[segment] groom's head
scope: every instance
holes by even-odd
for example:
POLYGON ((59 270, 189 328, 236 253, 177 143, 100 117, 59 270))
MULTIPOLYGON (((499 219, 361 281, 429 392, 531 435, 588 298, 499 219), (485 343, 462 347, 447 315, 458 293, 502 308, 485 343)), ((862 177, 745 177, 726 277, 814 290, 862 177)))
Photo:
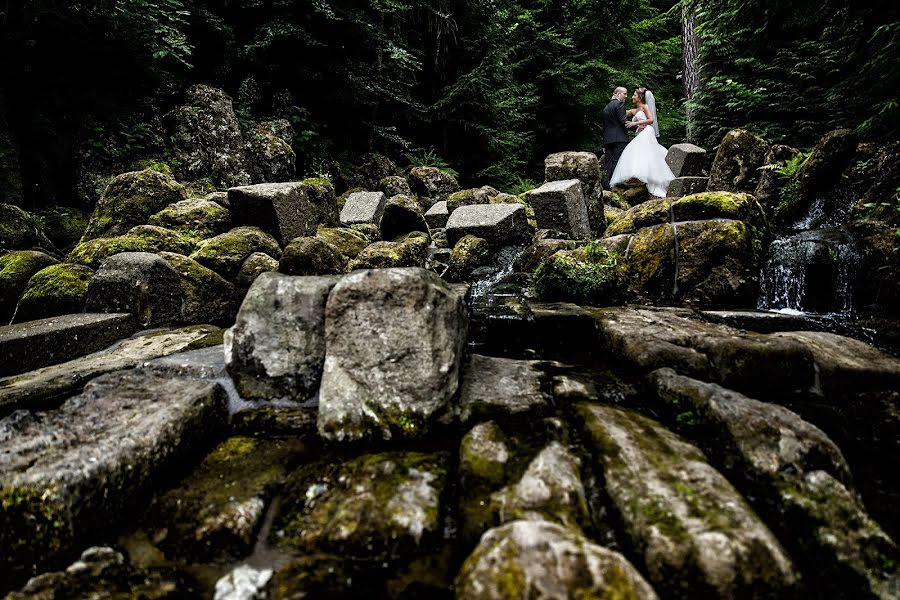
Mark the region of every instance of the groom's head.
POLYGON ((619 86, 621 87, 616 87, 613 94, 613 98, 619 100, 624 101, 627 95, 627 88, 619 86))

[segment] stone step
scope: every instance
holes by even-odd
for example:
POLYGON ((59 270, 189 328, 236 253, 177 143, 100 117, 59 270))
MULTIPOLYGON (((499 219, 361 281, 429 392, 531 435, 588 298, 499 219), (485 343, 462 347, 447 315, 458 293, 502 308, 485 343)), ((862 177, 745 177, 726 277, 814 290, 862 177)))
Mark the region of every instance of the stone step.
POLYGON ((221 434, 226 413, 223 388, 214 383, 129 371, 105 375, 90 382, 83 393, 66 401, 59 409, 38 414, 18 410, 0 421, 0 496, 4 510, 0 511, 0 573, 29 572, 35 565, 48 566, 107 534, 126 517, 171 465, 206 449, 213 436, 221 434))
POLYGON ((134 332, 134 321, 129 313, 88 313, 64 315, 0 327, 0 376, 14 375, 73 359, 102 349, 134 332))
POLYGON ((146 361, 185 350, 189 345, 217 331, 216 327, 205 325, 149 332, 123 340, 103 350, 65 362, 16 375, 0 378, 0 416, 17 409, 34 409, 45 407, 53 402, 79 392, 86 382, 102 374, 134 367, 146 361))

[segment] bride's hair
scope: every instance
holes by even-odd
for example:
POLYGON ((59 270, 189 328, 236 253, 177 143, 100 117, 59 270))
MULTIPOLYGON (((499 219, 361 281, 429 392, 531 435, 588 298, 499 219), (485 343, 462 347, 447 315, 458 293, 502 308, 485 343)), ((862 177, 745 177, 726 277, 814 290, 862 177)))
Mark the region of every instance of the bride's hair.
POLYGON ((635 91, 638 95, 642 103, 646 103, 646 96, 647 88, 645 87, 639 87, 635 89, 635 91))

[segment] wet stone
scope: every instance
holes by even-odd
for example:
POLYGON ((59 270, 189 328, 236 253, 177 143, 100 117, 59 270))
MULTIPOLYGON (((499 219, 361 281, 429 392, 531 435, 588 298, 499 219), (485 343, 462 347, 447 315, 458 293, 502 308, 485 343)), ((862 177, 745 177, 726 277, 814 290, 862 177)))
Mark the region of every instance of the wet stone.
POLYGON ((542 372, 538 369, 539 361, 520 360, 471 354, 463 374, 462 389, 460 395, 460 420, 464 423, 476 419, 506 417, 533 410, 548 407, 549 399, 542 389, 542 372))

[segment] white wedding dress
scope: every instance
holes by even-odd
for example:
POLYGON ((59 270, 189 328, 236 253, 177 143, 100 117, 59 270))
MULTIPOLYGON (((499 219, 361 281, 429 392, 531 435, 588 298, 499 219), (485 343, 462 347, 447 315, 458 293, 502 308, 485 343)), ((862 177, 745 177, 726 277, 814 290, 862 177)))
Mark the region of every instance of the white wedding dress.
MULTIPOLYGON (((634 178, 646 183, 649 192, 653 195, 659 197, 666 197, 668 186, 675 177, 665 160, 668 152, 666 148, 658 143, 653 126, 644 126, 630 143, 626 146, 621 155, 611 178, 610 185, 612 187, 634 178)), ((640 111, 632 117, 632 121, 641 121, 647 118, 644 111, 640 111)))

